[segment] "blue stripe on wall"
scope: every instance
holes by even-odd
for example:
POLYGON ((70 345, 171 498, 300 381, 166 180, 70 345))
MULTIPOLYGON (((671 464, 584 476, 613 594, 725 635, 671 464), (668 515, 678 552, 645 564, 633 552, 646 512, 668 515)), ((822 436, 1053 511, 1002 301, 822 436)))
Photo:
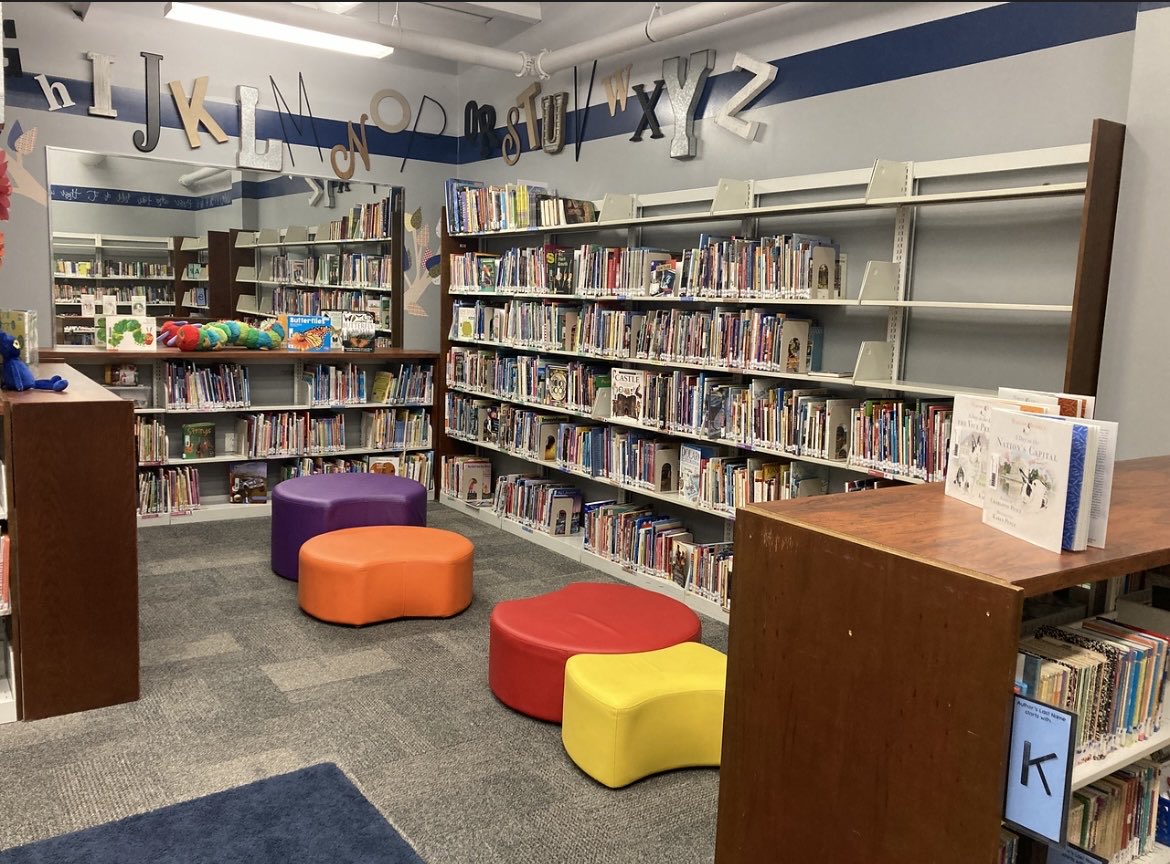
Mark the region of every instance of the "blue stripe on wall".
POLYGON ((1154 2, 1140 2, 1138 11, 1141 12, 1154 10, 1170 6, 1170 0, 1166 0, 1166 2, 1154 2))
MULTIPOLYGON (((1138 11, 1170 4, 1146 2, 1022 2, 1008 3, 771 61, 780 70, 777 80, 751 107, 762 107, 907 78, 1134 30, 1138 11)), ((365 127, 371 155, 409 158, 454 165, 484 160, 477 145, 458 134, 428 135, 407 132, 387 133, 372 125, 365 127)), ((632 133, 641 115, 636 98, 631 97, 626 110, 610 118, 600 77, 614 70, 599 66, 584 141, 632 133)), ((713 117, 726 100, 750 79, 746 72, 729 72, 709 77, 698 105, 698 117, 713 117)), ((284 135, 277 110, 257 109, 257 137, 287 139, 290 143, 311 146, 316 143, 308 117, 297 131, 285 116, 284 135)), ((24 77, 7 79, 9 106, 45 111, 47 102, 32 73, 26 72, 24 77)), ((121 121, 141 125, 145 123, 145 100, 141 87, 114 87, 112 100, 121 121)), ((325 149, 348 141, 349 122, 332 119, 316 120, 317 138, 325 149)), ((85 116, 92 97, 92 84, 86 80, 51 78, 65 83, 76 104, 59 110, 85 116)), ((207 110, 230 136, 239 136, 237 105, 206 102, 207 110)), ((169 129, 183 126, 164 83, 159 122, 169 129)), ((463 131, 463 106, 445 106, 449 129, 463 131)), ((567 115, 566 142, 574 143, 578 110, 567 115)), ((429 104, 421 124, 430 128, 440 119, 437 109, 429 104)), ((671 123, 669 103, 664 94, 657 111, 661 123, 671 123)), ((589 66, 578 69, 582 98, 588 85, 589 66)), ((297 92, 294 81, 279 82, 286 97, 297 92)), ((522 143, 527 140, 526 124, 517 127, 522 143)), ((504 118, 508 105, 497 106, 497 120, 504 118)), ((206 146, 214 146, 213 138, 203 133, 206 146)), ((261 89, 262 98, 272 96, 270 87, 261 89)), ((497 135, 502 137, 504 126, 497 127, 497 135)), ((161 77, 166 81, 166 59, 161 77)), ((653 81, 643 81, 649 92, 653 81)), ((313 167, 322 164, 310 156, 313 167)))
POLYGON ((124 190, 99 187, 54 184, 50 186, 50 198, 54 201, 177 210, 196 211, 230 205, 234 197, 233 191, 228 190, 201 196, 194 196, 124 190))

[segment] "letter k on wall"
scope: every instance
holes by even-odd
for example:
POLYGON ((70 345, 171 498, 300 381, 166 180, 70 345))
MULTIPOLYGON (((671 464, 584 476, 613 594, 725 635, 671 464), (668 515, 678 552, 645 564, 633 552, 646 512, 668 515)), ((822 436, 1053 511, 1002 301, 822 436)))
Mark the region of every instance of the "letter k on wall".
POLYGON ((208 75, 195 78, 191 99, 187 99, 181 82, 177 80, 169 82, 169 87, 178 110, 191 147, 196 149, 202 145, 198 134, 200 122, 218 143, 226 143, 229 137, 207 111, 204 104, 209 79, 208 75))

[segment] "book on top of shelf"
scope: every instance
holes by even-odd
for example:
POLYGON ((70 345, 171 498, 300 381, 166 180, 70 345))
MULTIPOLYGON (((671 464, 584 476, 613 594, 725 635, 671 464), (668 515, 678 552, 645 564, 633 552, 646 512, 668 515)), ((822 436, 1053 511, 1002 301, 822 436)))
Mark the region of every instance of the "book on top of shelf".
POLYGON ((117 295, 101 295, 100 302, 101 314, 109 316, 117 315, 117 295))
POLYGON ((19 344, 20 358, 30 366, 35 368, 39 361, 39 342, 37 324, 37 310, 0 310, 0 329, 13 336, 19 344))
POLYGON ((262 504, 268 502, 268 463, 263 461, 231 463, 229 467, 229 504, 262 504))
POLYGON ((139 317, 144 317, 147 313, 147 299, 145 295, 133 295, 131 298, 131 315, 139 317))
POLYGON ((97 310, 97 299, 95 295, 86 293, 79 296, 81 309, 80 314, 83 317, 95 317, 97 310))
POLYGON ((1082 494, 1091 497, 1096 465, 1097 429, 1084 424, 1065 422, 1042 415, 993 408, 991 412, 988 486, 983 505, 983 522, 1009 534, 1054 552, 1083 550, 1087 536, 1088 507, 1081 502, 1082 494))
POLYGON ((110 350, 148 351, 157 349, 156 332, 156 319, 152 317, 111 315, 100 315, 95 317, 95 342, 98 347, 104 347, 110 350))
POLYGON ((182 459, 201 459, 210 458, 216 456, 215 437, 215 424, 211 422, 182 424, 182 459))
POLYGON ((287 350, 294 352, 310 352, 329 351, 332 347, 332 338, 331 323, 328 317, 321 315, 286 315, 284 319, 287 350))
POLYGON ((997 393, 998 397, 1012 400, 1017 402, 1039 404, 1052 406, 1059 410, 1047 412, 1069 417, 1093 419, 1095 404, 1095 397, 1082 395, 1014 388, 1000 387, 997 393))

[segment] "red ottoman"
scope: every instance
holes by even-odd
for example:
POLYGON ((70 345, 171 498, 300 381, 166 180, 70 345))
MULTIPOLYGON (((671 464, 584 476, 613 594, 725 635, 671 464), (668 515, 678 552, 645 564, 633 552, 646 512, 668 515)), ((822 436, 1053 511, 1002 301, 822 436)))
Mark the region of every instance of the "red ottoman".
POLYGON ((569 657, 578 654, 620 654, 650 651, 701 638, 701 623, 696 613, 679 601, 650 590, 622 584, 573 583, 560 590, 530 598, 499 602, 490 615, 489 676, 490 689, 500 701, 523 714, 558 723, 562 720, 565 665, 569 657))

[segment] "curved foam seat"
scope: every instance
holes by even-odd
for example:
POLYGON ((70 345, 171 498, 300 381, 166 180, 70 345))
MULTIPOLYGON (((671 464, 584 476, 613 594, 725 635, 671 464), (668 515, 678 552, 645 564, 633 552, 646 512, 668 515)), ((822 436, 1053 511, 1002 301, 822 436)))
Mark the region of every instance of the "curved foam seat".
POLYGON ((561 722, 565 663, 573 655, 584 653, 617 654, 655 650, 686 641, 698 641, 702 630, 698 616, 683 603, 658 593, 629 585, 593 583, 572 583, 557 591, 529 598, 499 602, 493 609, 490 619, 489 648, 489 686, 498 699, 518 712, 553 722, 561 722))
POLYGON ((299 607, 316 618, 335 623, 360 625, 404 617, 450 617, 466 609, 471 604, 474 545, 466 538, 449 531, 423 527, 395 526, 371 526, 337 530, 308 539, 300 548, 299 607))
POLYGON ((727 657, 719 651, 698 643, 684 643, 663 649, 639 654, 611 655, 579 654, 569 659, 566 665, 562 741, 570 758, 586 773, 608 787, 619 788, 652 774, 683 767, 720 765, 727 657))
POLYGON ((301 545, 310 538, 338 529, 377 525, 401 525, 422 526, 426 524, 427 491, 423 485, 407 478, 378 474, 356 473, 340 473, 299 477, 286 480, 274 486, 271 528, 271 568, 280 576, 295 581, 298 577, 298 555, 301 545))

